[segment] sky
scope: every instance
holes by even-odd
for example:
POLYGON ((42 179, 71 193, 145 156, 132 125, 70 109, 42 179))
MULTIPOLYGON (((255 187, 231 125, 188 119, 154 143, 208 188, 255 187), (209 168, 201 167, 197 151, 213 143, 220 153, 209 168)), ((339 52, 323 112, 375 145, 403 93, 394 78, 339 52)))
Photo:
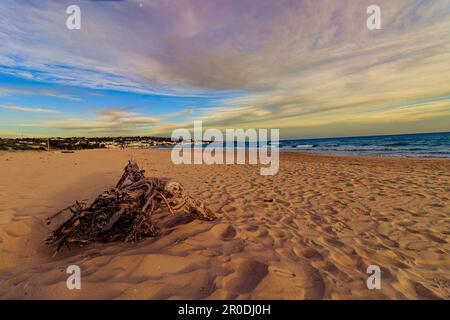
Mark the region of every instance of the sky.
POLYGON ((183 0, 64 1, 2 0, 0 4, 0 137, 97 136, 152 135, 168 136, 177 128, 192 128, 194 120, 202 120, 204 128, 278 128, 283 139, 450 131, 450 0, 183 0), (382 30, 370 30, 366 27, 367 7, 373 3, 381 8, 382 30), (66 26, 66 8, 74 3, 81 8, 81 30, 69 30, 66 26))

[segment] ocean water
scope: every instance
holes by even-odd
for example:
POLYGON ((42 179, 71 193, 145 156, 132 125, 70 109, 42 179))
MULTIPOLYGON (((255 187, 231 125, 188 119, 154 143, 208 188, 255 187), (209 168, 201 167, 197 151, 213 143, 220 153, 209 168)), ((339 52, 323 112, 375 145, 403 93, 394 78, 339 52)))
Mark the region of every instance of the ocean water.
MULTIPOLYGON (((429 158, 450 158, 450 132, 444 133, 434 133, 414 134, 371 136, 335 138, 280 140, 279 147, 281 152, 297 152, 323 154, 332 154, 362 156, 408 157, 429 158)), ((242 149, 257 148, 258 144, 246 142, 235 142, 233 148, 242 149)), ((171 149, 173 146, 159 146, 157 147, 150 147, 147 149, 171 149)), ((221 142, 214 143, 226 149, 227 145, 221 142)), ((198 147, 205 148, 207 144, 196 143, 198 147)), ((191 148, 194 144, 186 144, 184 148, 191 148)), ((266 146, 266 143, 261 144, 266 146)))
POLYGON ((366 156, 410 157, 433 158, 450 158, 450 132, 444 133, 408 134, 398 135, 371 136, 361 137, 332 138, 312 139, 290 140, 281 140, 279 146, 281 151, 296 151, 308 153, 331 154, 366 156))

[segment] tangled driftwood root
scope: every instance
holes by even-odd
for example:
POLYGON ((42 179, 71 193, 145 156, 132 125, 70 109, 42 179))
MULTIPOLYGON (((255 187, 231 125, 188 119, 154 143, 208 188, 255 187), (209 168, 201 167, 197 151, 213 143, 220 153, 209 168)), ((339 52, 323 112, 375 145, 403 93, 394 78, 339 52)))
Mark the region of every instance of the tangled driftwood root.
POLYGON ((94 242, 111 242, 116 241, 133 242, 157 235, 159 230, 151 221, 152 214, 159 210, 167 210, 171 213, 183 212, 196 219, 205 220, 213 220, 217 217, 200 201, 193 198, 184 192, 181 184, 172 180, 156 178, 146 178, 135 161, 129 161, 120 180, 115 187, 99 195, 91 205, 81 202, 77 202, 71 206, 60 211, 48 219, 52 219, 64 212, 70 211, 71 217, 50 234, 46 240, 47 245, 54 246, 57 252, 65 245, 75 244, 82 245, 94 242))

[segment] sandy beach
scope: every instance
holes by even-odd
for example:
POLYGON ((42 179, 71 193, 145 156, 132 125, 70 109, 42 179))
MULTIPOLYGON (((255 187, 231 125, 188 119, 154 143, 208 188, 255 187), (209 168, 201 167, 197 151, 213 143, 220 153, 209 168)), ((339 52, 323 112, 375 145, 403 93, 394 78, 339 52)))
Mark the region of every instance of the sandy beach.
POLYGON ((450 299, 450 160, 378 158, 369 158, 281 153, 280 170, 276 176, 261 176, 257 165, 174 165, 170 160, 170 150, 81 150, 74 153, 46 152, 0 152, 0 299, 450 299), (135 159, 148 176, 171 177, 181 182, 189 192, 205 202, 219 217, 217 221, 205 222, 166 213, 155 215, 154 223, 163 229, 162 235, 133 244, 123 243, 95 244, 83 248, 73 247, 55 256, 43 242, 55 225, 46 225, 46 218, 77 200, 94 199, 97 194, 114 185, 130 157, 135 159), (81 266, 82 290, 68 290, 66 286, 66 268, 73 264, 81 266), (382 289, 369 291, 366 286, 368 265, 380 265, 382 289))

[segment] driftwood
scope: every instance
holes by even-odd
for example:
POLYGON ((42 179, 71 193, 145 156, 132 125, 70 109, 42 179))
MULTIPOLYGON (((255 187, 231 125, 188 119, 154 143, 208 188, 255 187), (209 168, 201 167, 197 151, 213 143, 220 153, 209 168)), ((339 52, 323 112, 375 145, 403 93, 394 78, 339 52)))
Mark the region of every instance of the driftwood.
POLYGON ((157 235, 159 230, 151 221, 152 214, 159 210, 167 210, 171 213, 181 212, 201 220, 213 220, 217 217, 199 201, 184 192, 181 184, 167 179, 153 178, 145 178, 143 170, 140 170, 136 162, 130 160, 116 187, 106 191, 97 197, 92 204, 88 205, 84 202, 78 202, 58 212, 48 219, 52 219, 64 212, 70 211, 71 217, 50 234, 45 241, 47 245, 54 246, 57 252, 65 245, 75 244, 82 245, 94 242, 111 242, 116 241, 133 242, 157 235))

